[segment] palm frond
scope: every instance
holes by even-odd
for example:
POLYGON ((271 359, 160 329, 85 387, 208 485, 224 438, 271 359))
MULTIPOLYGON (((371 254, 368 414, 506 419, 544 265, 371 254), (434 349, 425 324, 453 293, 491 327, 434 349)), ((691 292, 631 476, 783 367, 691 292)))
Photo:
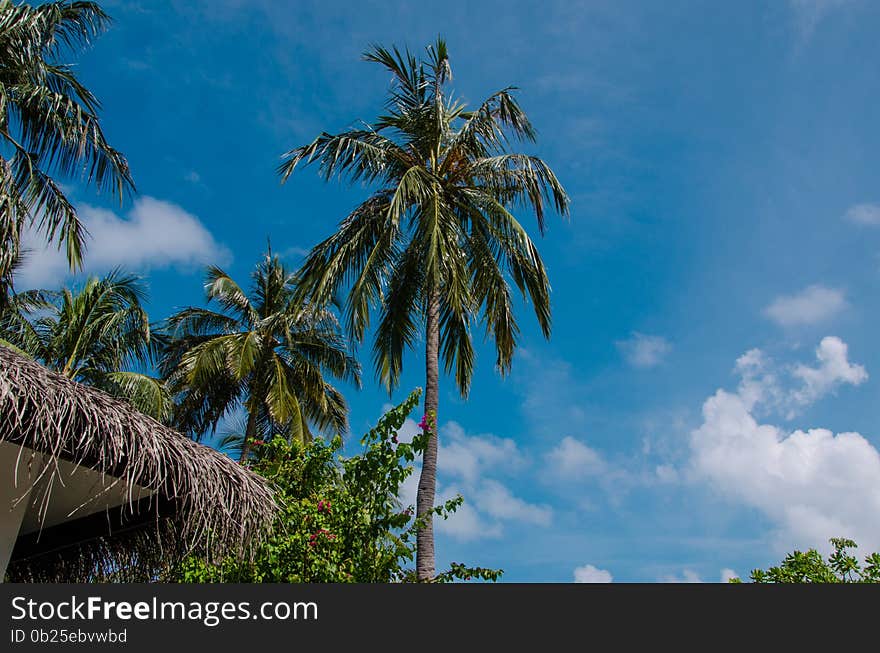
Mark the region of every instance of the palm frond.
POLYGON ((0 236, 6 255, 0 257, 0 277, 7 286, 24 227, 36 223, 48 242, 64 246, 71 270, 80 267, 85 246, 86 231, 75 210, 55 178, 59 176, 85 182, 122 200, 135 187, 125 156, 110 145, 104 135, 98 115, 100 105, 96 97, 77 79, 72 64, 58 59, 75 56, 107 28, 109 17, 93 2, 49 2, 36 6, 0 2, 0 144, 10 157, 0 160, 0 236))
POLYGON ((204 285, 207 299, 217 301, 225 310, 233 313, 237 319, 246 324, 254 324, 259 318, 256 311, 252 305, 248 296, 232 278, 220 268, 215 266, 209 266, 206 273, 206 277, 204 285))
POLYGON ((127 400, 139 411, 163 423, 168 421, 173 413, 174 403, 168 388, 161 380, 143 373, 127 371, 120 371, 107 374, 104 390, 113 395, 127 400))

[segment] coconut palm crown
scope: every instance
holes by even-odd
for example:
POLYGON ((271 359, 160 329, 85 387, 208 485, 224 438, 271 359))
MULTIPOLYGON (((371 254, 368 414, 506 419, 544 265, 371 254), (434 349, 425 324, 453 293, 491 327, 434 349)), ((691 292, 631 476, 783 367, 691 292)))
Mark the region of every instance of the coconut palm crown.
POLYGON ((190 306, 170 317, 164 329, 167 341, 160 369, 178 403, 175 425, 197 438, 215 429, 222 418, 231 416, 237 407, 244 407, 247 419, 240 459, 244 461, 257 434, 283 433, 303 440, 312 439, 311 424, 319 430, 348 431, 348 407, 342 394, 325 379, 325 375, 360 385, 360 366, 351 354, 332 311, 294 302, 293 273, 287 269, 277 256, 269 252, 252 273, 252 288, 247 293, 224 271, 214 266, 208 268, 205 284, 207 300, 219 304, 220 311, 190 306))
POLYGON ((70 379, 96 387, 112 395, 126 399, 142 412, 162 421, 171 415, 171 399, 162 382, 144 371, 154 360, 158 345, 145 310, 146 290, 140 278, 115 270, 103 277, 89 277, 80 287, 58 291, 31 290, 11 296, 9 306, 0 315, 0 341, 37 360, 50 369, 70 379))
POLYGON ((408 51, 372 46, 363 57, 384 67, 393 77, 384 113, 374 122, 337 134, 323 133, 310 143, 287 152, 278 171, 285 181, 299 165, 315 164, 325 180, 339 178, 373 187, 373 193, 340 224, 336 233, 314 247, 299 272, 298 293, 321 306, 344 291, 346 328, 360 342, 371 326, 371 314, 378 313, 372 355, 378 377, 390 390, 397 386, 402 372, 404 351, 415 346, 423 332, 426 340, 426 380, 425 409, 429 438, 420 477, 417 512, 426 526, 419 532, 417 574, 424 581, 434 574, 432 515, 436 478, 438 379, 440 357, 447 373, 453 373, 460 395, 467 396, 474 367, 473 328, 481 325, 495 345, 497 367, 503 375, 509 371, 519 335, 512 285, 531 303, 543 334, 548 338, 551 330, 550 287, 545 268, 536 246, 513 212, 522 207, 532 211, 543 235, 547 208, 567 216, 569 199, 551 168, 536 156, 510 151, 515 144, 534 142, 537 134, 516 100, 513 87, 499 90, 472 111, 448 92, 451 70, 445 41, 438 38, 421 61, 408 51))

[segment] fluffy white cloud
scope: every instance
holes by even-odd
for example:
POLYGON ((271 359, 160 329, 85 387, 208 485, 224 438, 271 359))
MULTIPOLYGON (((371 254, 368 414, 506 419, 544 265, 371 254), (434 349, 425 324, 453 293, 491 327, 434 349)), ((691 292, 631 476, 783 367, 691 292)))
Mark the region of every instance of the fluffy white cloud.
POLYGON ((793 371, 793 375, 803 382, 803 387, 793 393, 793 397, 796 402, 804 405, 808 405, 823 396, 833 391, 842 384, 858 385, 867 380, 868 374, 862 365, 855 364, 848 362, 848 347, 840 338, 828 336, 822 339, 816 351, 816 356, 819 363, 818 367, 811 367, 801 364, 797 365, 793 371))
MULTIPOLYGON (((100 274, 120 265, 129 271, 143 271, 151 268, 200 265, 208 262, 223 264, 231 259, 230 251, 218 244, 198 218, 175 204, 144 196, 136 199, 126 218, 121 218, 111 211, 86 205, 79 208, 79 214, 89 233, 84 261, 84 272, 100 274)), ((18 289, 59 286, 69 274, 65 255, 53 246, 47 247, 39 234, 27 233, 23 239, 25 249, 30 250, 16 279, 18 289)))
MULTIPOLYGON (((438 453, 438 481, 437 504, 442 503, 460 494, 466 501, 446 520, 434 519, 437 531, 463 541, 498 538, 502 536, 505 524, 516 523, 547 527, 552 521, 553 511, 548 505, 530 503, 514 495, 508 487, 497 478, 507 476, 524 468, 528 462, 513 440, 498 437, 491 434, 469 435, 457 422, 447 422, 440 427, 440 449, 438 453)), ((405 505, 415 504, 419 469, 413 474, 404 482, 399 497, 405 505)), ((419 429, 414 420, 408 419, 398 433, 400 441, 410 441, 419 429)))
MULTIPOLYGON (((762 511, 775 524, 781 548, 817 546, 823 548, 831 536, 850 537, 874 551, 880 543, 880 454, 864 436, 851 432, 836 434, 822 428, 788 431, 772 424, 760 423, 754 414, 755 407, 764 401, 756 384, 734 393, 720 389, 703 404, 703 424, 691 433, 691 463, 696 476, 707 481, 725 496, 762 511)), ((807 403, 841 383, 859 384, 867 377, 864 368, 848 363, 845 343, 836 338, 824 338, 817 351, 818 367, 797 366, 794 373, 804 384, 799 397, 807 403)))
POLYGON ((778 297, 768 306, 764 310, 764 315, 781 326, 788 327, 816 324, 826 321, 846 309, 848 305, 843 292, 838 289, 830 288, 820 285, 812 285, 795 294, 778 297))
POLYGON ((442 426, 440 436, 440 450, 438 454, 438 468, 441 473, 459 478, 470 484, 474 484, 483 472, 494 473, 515 471, 525 465, 526 460, 513 440, 500 438, 491 434, 469 436, 458 423, 451 421, 442 426))
POLYGON ((740 375, 741 379, 738 389, 738 394, 751 405, 761 404, 765 406, 776 407, 784 405, 787 401, 773 363, 760 349, 755 348, 748 351, 738 358, 735 365, 735 371, 740 375))
POLYGON ((589 564, 573 569, 574 583, 611 583, 613 580, 612 574, 606 570, 600 569, 592 565, 589 564))
POLYGON ((505 524, 516 523, 547 527, 551 524, 553 512, 550 506, 531 504, 512 494, 508 487, 496 480, 490 479, 476 485, 458 484, 443 486, 438 494, 438 504, 461 494, 465 499, 464 503, 446 520, 435 519, 434 523, 438 531, 463 541, 471 541, 483 539, 495 539, 503 536, 505 524))
POLYGON ((786 370, 787 376, 781 376, 777 365, 758 349, 752 349, 737 359, 735 370, 742 377, 737 393, 751 408, 757 407, 765 411, 778 411, 790 420, 804 408, 837 389, 842 384, 858 385, 867 380, 868 374, 863 366, 848 362, 848 346, 838 337, 828 336, 822 339, 816 351, 817 365, 811 366, 800 363, 786 370))
POLYGON ((720 583, 728 583, 731 579, 739 577, 737 573, 733 570, 728 568, 723 568, 720 573, 720 583))
POLYGON ((483 512, 499 520, 513 521, 542 526, 548 526, 552 518, 552 511, 549 506, 531 504, 513 495, 506 486, 495 480, 490 479, 481 484, 474 496, 474 504, 483 512))
POLYGON ((443 490, 438 496, 440 502, 454 498, 458 493, 466 497, 465 501, 455 512, 452 516, 445 520, 435 518, 434 524, 437 531, 461 541, 472 541, 488 539, 499 539, 503 534, 503 526, 501 522, 489 519, 476 508, 473 497, 461 491, 457 487, 451 486, 443 490))
POLYGON ((846 212, 844 216, 846 220, 865 225, 880 225, 880 205, 867 203, 852 206, 846 212))
POLYGON ((545 462, 549 473, 551 477, 563 480, 578 480, 601 474, 606 470, 606 464, 598 452, 571 436, 567 436, 555 447, 545 455, 545 462))
POLYGON ((660 578, 660 582, 667 583, 683 583, 692 584, 703 583, 703 581, 699 575, 695 571, 688 569, 684 569, 681 576, 670 575, 660 578))
POLYGON ((629 339, 616 341, 616 345, 628 363, 634 367, 641 368, 653 367, 661 363, 671 350, 672 346, 666 339, 660 336, 643 334, 634 331, 629 339))

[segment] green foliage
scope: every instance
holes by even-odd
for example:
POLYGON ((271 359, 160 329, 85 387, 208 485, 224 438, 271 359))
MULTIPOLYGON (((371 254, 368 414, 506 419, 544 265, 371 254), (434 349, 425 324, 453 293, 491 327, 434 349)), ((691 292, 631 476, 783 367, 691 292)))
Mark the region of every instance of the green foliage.
POLYGON ((22 232, 26 227, 35 226, 48 241, 65 247, 71 268, 79 267, 85 247, 86 231, 75 208, 53 176, 57 175, 93 186, 121 198, 134 187, 124 155, 109 145, 104 136, 98 115, 99 101, 77 78, 74 66, 67 60, 90 45, 107 27, 110 18, 93 2, 47 2, 37 6, 0 0, 0 179, 0 305, 4 302, 11 285, 11 275, 19 259, 22 232))
POLYGON ((342 394, 324 379, 326 375, 360 384, 360 365, 351 354, 333 313, 294 301, 293 275, 270 250, 251 274, 252 283, 248 293, 220 268, 210 267, 206 275, 205 288, 208 301, 219 306, 219 311, 194 307, 184 309, 168 319, 163 334, 166 340, 161 365, 161 371, 178 403, 174 421, 176 427, 198 439, 240 403, 247 409, 248 423, 239 445, 241 461, 247 459, 251 441, 260 433, 283 433, 308 442, 311 438, 309 423, 321 430, 347 431, 348 407, 342 394))
MULTIPOLYGON (((397 498, 402 484, 413 471, 412 463, 424 450, 427 435, 421 433, 410 443, 397 442, 397 432, 419 401, 420 391, 416 390, 400 405, 386 413, 362 440, 363 452, 347 458, 339 454, 342 444, 339 436, 328 442, 318 439, 310 443, 276 437, 269 442, 257 441, 251 466, 253 470, 271 480, 277 488, 281 512, 273 534, 254 554, 252 559, 228 558, 215 565, 197 557, 188 558, 174 574, 174 579, 183 582, 406 582, 415 580, 414 572, 408 567, 415 555, 415 534, 419 524, 412 516, 412 506, 401 506, 397 498)), ((436 582, 478 579, 495 581, 502 571, 453 563, 450 569, 438 575, 436 582)), ((434 515, 444 519, 461 504, 463 498, 457 497, 434 509, 434 515)))
MULTIPOLYGON (((815 548, 805 552, 795 551, 787 555, 780 565, 764 570, 756 569, 751 572, 751 580, 756 583, 880 583, 880 553, 872 553, 865 557, 864 566, 860 565, 858 559, 850 553, 849 549, 856 548, 857 544, 853 540, 833 537, 830 541, 835 550, 825 560, 815 548)), ((741 582, 738 578, 730 582, 741 582)))
POLYGON ((156 342, 144 305, 146 290, 140 278, 116 270, 101 278, 91 277, 80 287, 58 291, 34 290, 14 295, 0 315, 0 341, 39 361, 51 370, 129 401, 140 411, 161 421, 170 416, 172 409, 171 398, 162 381, 138 370, 155 360, 156 342))

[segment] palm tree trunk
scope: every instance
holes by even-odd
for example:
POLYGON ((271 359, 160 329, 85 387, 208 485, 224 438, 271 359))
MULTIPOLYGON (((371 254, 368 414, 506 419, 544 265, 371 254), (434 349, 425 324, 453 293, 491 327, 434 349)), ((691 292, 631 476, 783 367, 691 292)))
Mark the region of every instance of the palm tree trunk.
POLYGON ((426 324, 426 375, 425 412, 429 426, 429 436, 423 458, 417 496, 417 518, 424 520, 417 532, 417 547, 416 568, 418 581, 431 581, 435 574, 434 535, 432 517, 435 498, 438 445, 437 434, 438 385, 439 369, 439 300, 437 291, 433 289, 429 297, 426 324))
POLYGON ((242 445, 239 461, 242 464, 247 461, 251 445, 255 439, 257 434, 257 409, 248 407, 248 418, 246 426, 244 441, 242 445))

